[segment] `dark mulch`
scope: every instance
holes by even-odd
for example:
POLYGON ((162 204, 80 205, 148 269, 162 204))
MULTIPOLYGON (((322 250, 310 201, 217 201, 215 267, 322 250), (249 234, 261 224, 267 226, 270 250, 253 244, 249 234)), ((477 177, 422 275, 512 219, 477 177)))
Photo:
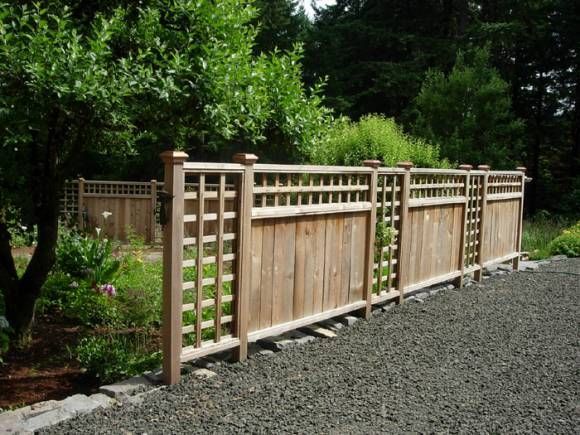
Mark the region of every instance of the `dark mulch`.
POLYGON ((26 349, 19 349, 13 348, 4 356, 5 364, 0 366, 0 408, 16 407, 52 399, 59 400, 76 393, 90 393, 96 390, 96 383, 94 379, 85 375, 82 371, 77 361, 71 358, 68 348, 73 348, 81 337, 81 328, 68 321, 57 316, 40 316, 35 323, 32 334, 32 341, 26 349))
POLYGON ((179 385, 153 392, 142 402, 108 409, 68 421, 51 429, 51 433, 228 433, 237 432, 266 433, 449 433, 579 433, 579 368, 580 259, 558 262, 542 268, 539 273, 521 273, 491 278, 482 286, 474 286, 458 291, 448 291, 428 299, 425 303, 409 303, 342 331, 336 339, 323 339, 267 357, 218 367, 218 376, 207 380, 186 378, 179 385))

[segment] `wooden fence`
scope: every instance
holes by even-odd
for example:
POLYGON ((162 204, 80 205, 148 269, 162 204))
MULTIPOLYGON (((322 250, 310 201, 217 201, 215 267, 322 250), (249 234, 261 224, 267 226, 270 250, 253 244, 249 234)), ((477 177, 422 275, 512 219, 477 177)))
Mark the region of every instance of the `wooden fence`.
POLYGON ((239 153, 232 164, 190 163, 183 152, 166 152, 161 155, 165 165, 165 187, 169 195, 165 203, 164 250, 163 367, 166 383, 179 381, 181 362, 228 349, 234 349, 239 360, 246 359, 248 342, 280 333, 355 310, 368 319, 372 304, 393 300, 400 302, 413 291, 436 283, 454 279, 461 286, 464 275, 472 273, 481 280, 483 267, 492 263, 510 261, 517 267, 520 248, 525 167, 514 171, 490 171, 486 165, 474 170, 468 165, 457 170, 415 169, 410 162, 400 163, 397 168, 381 168, 378 161, 366 161, 363 167, 339 167, 256 164, 257 156, 239 153))
MULTIPOLYGON (((92 232, 97 228, 101 228, 101 234, 111 239, 127 241, 129 230, 141 237, 148 243, 155 243, 160 241, 161 231, 158 206, 160 202, 159 195, 163 193, 163 184, 153 180, 147 182, 86 180, 81 179, 66 181, 60 201, 60 214, 79 228, 92 232)), ((219 205, 217 201, 206 197, 206 212, 216 212, 219 205)), ((187 201, 185 213, 193 213, 197 206, 196 201, 187 201)), ((191 223, 185 226, 186 235, 191 234, 195 226, 191 223)), ((207 184, 206 189, 215 191, 219 186, 207 184)), ((215 221, 205 223, 209 226, 215 225, 215 221)), ((228 207, 231 200, 227 198, 228 207)))
POLYGON ((99 227, 105 237, 126 241, 129 229, 149 243, 155 243, 158 226, 156 215, 158 190, 159 186, 155 179, 148 182, 131 182, 87 180, 79 179, 66 182, 61 198, 60 207, 61 215, 76 223, 79 228, 91 231, 99 227))

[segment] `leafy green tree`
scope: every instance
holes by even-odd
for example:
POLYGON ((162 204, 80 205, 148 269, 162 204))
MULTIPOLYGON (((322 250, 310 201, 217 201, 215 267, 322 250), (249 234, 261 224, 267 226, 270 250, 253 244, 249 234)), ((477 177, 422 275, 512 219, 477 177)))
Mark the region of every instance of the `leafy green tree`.
POLYGON ((514 117, 511 108, 508 83, 504 81, 489 63, 489 54, 487 49, 474 49, 470 60, 460 51, 455 65, 448 75, 436 70, 430 70, 414 105, 416 120, 413 126, 413 132, 429 141, 440 145, 443 156, 455 161, 474 164, 488 163, 497 168, 513 168, 521 152, 523 123, 514 117))
POLYGON ((344 117, 336 123, 329 132, 326 140, 318 142, 316 146, 309 149, 309 159, 317 164, 330 165, 342 165, 359 166, 366 159, 378 159, 386 166, 395 166, 398 161, 411 161, 416 165, 422 167, 449 167, 449 162, 440 157, 438 147, 404 133, 401 127, 397 125, 393 119, 377 115, 366 115, 356 123, 344 117))
POLYGON ((266 150, 275 155, 282 146, 289 155, 317 140, 321 126, 329 121, 328 114, 316 94, 305 91, 300 80, 300 50, 287 54, 253 55, 252 50, 256 33, 250 24, 257 14, 250 1, 229 0, 193 2, 184 0, 145 0, 138 5, 126 1, 94 3, 62 0, 19 6, 0 3, 0 212, 0 286, 5 304, 6 316, 17 336, 25 336, 32 323, 36 298, 54 262, 58 228, 59 194, 65 178, 76 175, 88 160, 122 161, 128 156, 148 153, 154 160, 163 148, 182 148, 199 158, 210 152, 215 156, 228 143, 256 147, 274 137, 279 140, 266 150), (12 219, 38 229, 38 244, 23 276, 18 275, 12 255, 9 228, 12 219))

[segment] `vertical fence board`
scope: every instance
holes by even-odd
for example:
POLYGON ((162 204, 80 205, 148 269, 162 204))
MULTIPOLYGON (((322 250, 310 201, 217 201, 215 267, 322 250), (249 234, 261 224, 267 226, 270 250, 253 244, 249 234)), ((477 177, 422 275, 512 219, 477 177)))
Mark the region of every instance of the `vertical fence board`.
POLYGON ((261 297, 260 302, 260 330, 272 326, 273 289, 274 263, 274 243, 275 239, 274 234, 275 225, 273 220, 268 220, 263 223, 262 259, 261 291, 260 292, 261 297))
POLYGON ((263 222, 260 221, 253 224, 252 227, 252 266, 251 279, 252 279, 249 311, 248 328, 250 332, 260 329, 261 297, 262 263, 263 255, 262 251, 263 243, 263 222))

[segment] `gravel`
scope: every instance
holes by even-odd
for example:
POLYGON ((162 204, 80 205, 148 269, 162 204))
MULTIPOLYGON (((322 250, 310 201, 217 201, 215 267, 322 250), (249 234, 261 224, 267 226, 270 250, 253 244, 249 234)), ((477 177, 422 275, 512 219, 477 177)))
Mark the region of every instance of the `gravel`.
POLYGON ((543 266, 537 271, 495 276, 480 284, 461 290, 447 290, 427 299, 424 304, 405 304, 340 331, 335 339, 323 339, 289 348, 270 356, 260 356, 244 363, 222 364, 214 369, 218 376, 202 380, 187 376, 180 384, 151 393, 141 404, 126 404, 73 419, 51 428, 50 433, 229 433, 234 432, 323 433, 413 432, 580 433, 579 368, 580 259, 570 259, 543 266))

